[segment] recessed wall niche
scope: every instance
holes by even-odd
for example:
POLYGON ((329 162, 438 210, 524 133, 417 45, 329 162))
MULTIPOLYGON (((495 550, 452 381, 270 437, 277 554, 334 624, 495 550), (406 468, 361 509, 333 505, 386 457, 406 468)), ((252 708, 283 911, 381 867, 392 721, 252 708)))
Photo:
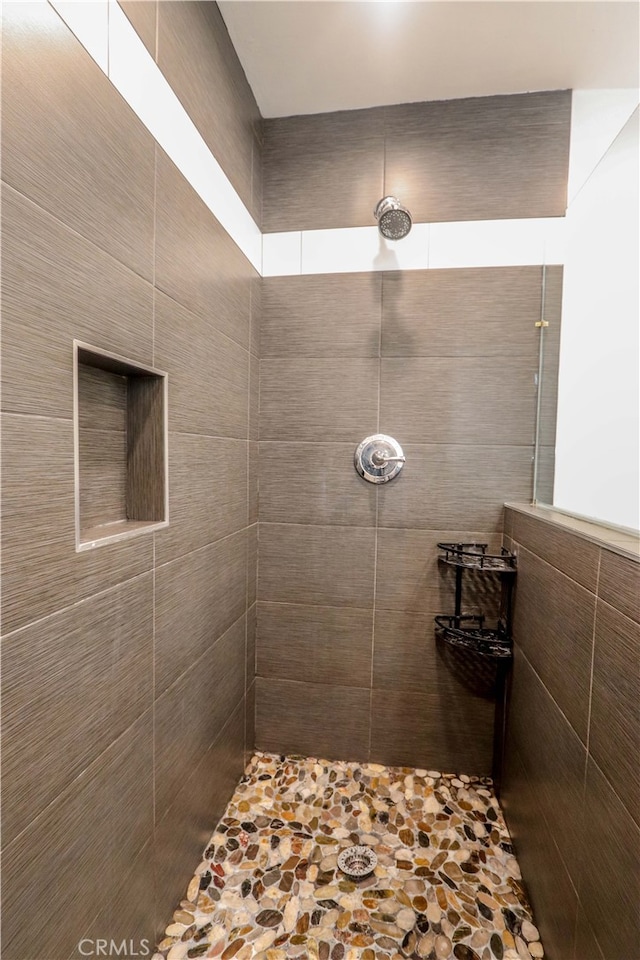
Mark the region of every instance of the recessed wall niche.
POLYGON ((167 373, 74 340, 74 415, 76 550, 82 551, 168 526, 167 373))

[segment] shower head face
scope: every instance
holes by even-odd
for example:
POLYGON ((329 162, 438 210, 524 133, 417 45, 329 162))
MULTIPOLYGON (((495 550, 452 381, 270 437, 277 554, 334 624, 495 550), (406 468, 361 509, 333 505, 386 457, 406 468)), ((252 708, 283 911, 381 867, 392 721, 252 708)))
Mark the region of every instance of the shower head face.
POLYGON ((394 197, 387 197, 380 200, 374 211, 374 215, 378 221, 379 232, 386 239, 395 241, 406 237, 412 228, 412 220, 409 211, 394 197))

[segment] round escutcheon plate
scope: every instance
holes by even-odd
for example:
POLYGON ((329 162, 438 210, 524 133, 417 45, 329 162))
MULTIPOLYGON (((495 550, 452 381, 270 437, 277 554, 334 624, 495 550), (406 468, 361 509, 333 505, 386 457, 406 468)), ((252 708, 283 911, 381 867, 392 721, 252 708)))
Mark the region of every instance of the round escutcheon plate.
POLYGON ((403 468, 405 459, 401 446, 394 438, 381 434, 366 437, 355 450, 354 463, 356 470, 361 477, 369 482, 378 484, 387 482, 395 478, 403 468))

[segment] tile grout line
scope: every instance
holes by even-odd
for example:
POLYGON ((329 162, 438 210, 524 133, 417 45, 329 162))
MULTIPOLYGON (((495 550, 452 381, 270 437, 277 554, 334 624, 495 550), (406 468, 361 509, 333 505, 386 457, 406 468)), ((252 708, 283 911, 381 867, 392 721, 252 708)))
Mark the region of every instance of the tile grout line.
MULTIPOLYGON (((249 538, 251 503, 251 486, 250 482, 251 460, 251 366, 252 356, 251 352, 253 329, 253 286, 249 280, 249 330, 247 360, 247 413, 246 426, 247 438, 246 461, 246 497, 247 501, 245 541, 246 545, 245 570, 245 619, 244 642, 244 677, 243 740, 243 764, 246 764, 247 744, 247 714, 248 672, 247 658, 248 654, 249 606, 249 572, 250 568, 249 545, 249 538)), ((253 163, 253 145, 252 147, 252 165, 253 163)))
POLYGON ((376 602, 377 586, 378 541, 377 514, 378 516, 378 497, 379 491, 376 489, 376 523, 374 539, 373 589, 372 606, 371 641, 370 666, 369 689, 369 721, 367 758, 371 761, 372 735, 373 711, 373 693, 374 671, 375 641, 376 602))
MULTIPOLYGON (((158 165, 158 145, 154 142, 154 178, 153 201, 153 222, 152 245, 152 365, 155 366, 155 347, 156 325, 156 281, 157 239, 157 209, 158 165)), ((167 433, 168 431, 168 417, 167 419, 167 433)))
MULTIPOLYGON (((369 692, 369 721, 367 758, 371 760, 373 713, 373 695, 374 673, 375 641, 376 604, 377 592, 377 583, 379 520, 379 485, 376 485, 375 498, 374 549, 372 612, 369 692)), ((378 334, 377 394, 376 431, 379 432, 380 428, 381 369, 381 346, 383 303, 383 284, 381 278, 380 287, 380 300, 378 334)))
POLYGON ((562 719, 566 724, 574 737, 585 751, 587 754, 587 746, 580 736, 543 679, 538 670, 524 650, 520 646, 521 654, 525 659, 529 667, 542 688, 553 704, 558 711, 562 719))
POLYGON ((80 606, 96 599, 100 599, 109 593, 113 592, 127 586, 145 577, 153 575, 153 568, 151 567, 144 571, 110 586, 89 595, 88 596, 56 609, 51 612, 44 615, 2 634, 2 639, 7 640, 25 629, 37 626, 53 618, 66 613, 80 606))
MULTIPOLYGON (((595 652, 597 614, 600 573, 602 558, 602 547, 598 551, 598 561, 594 594, 595 601, 593 611, 592 645, 590 667, 587 722, 586 745, 582 785, 581 809, 580 814, 584 817, 586 802, 587 778, 590 759, 590 745, 593 679, 595 652)), ((582 871, 580 870, 576 878, 576 886, 577 906, 574 927, 573 944, 574 956, 576 950, 581 902, 580 895, 582 884, 582 871)), ((592 929, 592 934, 598 942, 592 929)), ((608 784, 608 778, 604 778, 608 784)))
POLYGON ((595 600, 594 607, 592 636, 591 640, 592 644, 591 656, 587 722, 587 731, 586 742, 587 758, 585 764, 585 768, 583 786, 583 802, 586 791, 587 766, 588 762, 590 747, 590 735, 592 704, 593 684, 593 679, 595 656, 596 633, 599 593, 599 584, 602 555, 602 548, 598 553, 598 564, 596 576, 596 582, 594 594, 595 600))
POLYGON ((111 251, 103 247, 95 240, 85 235, 62 219, 55 213, 46 208, 27 194, 13 186, 7 181, 2 178, 2 185, 3 191, 8 190, 36 209, 41 214, 55 222, 67 232, 112 261, 119 267, 146 284, 152 285, 152 281, 111 251))
MULTIPOLYGON (((578 887, 574 884, 574 879, 565 860, 562 852, 557 844, 548 819, 543 809, 539 805, 536 808, 542 819, 546 828, 546 832, 554 848, 556 854, 563 868, 576 897, 576 918, 580 903, 578 887)), ((536 790, 532 784, 527 768, 518 752, 516 751, 524 776, 530 796, 536 798, 536 790)), ((517 840, 514 845, 517 859, 517 840)), ((507 822, 507 827, 511 837, 511 831, 507 822)))
POLYGON ((246 614, 242 613, 213 640, 204 651, 197 656, 195 660, 167 685, 162 690, 156 699, 160 699, 184 680, 185 676, 204 658, 209 655, 222 639, 235 627, 246 614))
POLYGON ((56 796, 47 802, 37 813, 6 845, 3 854, 43 817, 56 804, 60 802, 62 797, 68 794, 72 787, 85 777, 103 758, 111 750, 139 723, 141 719, 152 712, 152 704, 144 710, 124 729, 97 754, 90 760, 86 761, 85 765, 65 783, 56 796))
POLYGON ((155 562, 156 544, 156 536, 154 533, 153 540, 152 596, 152 799, 154 834, 154 848, 155 844, 156 802, 156 658, 156 566, 155 562))

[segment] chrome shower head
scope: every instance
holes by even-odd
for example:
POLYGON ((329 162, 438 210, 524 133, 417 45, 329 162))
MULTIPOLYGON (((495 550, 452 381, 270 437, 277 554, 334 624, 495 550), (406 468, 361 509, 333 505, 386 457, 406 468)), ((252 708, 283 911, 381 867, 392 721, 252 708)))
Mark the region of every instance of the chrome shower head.
POLYGON ((396 197, 388 196, 379 201, 374 210, 374 215, 378 222, 378 228, 383 237, 389 240, 398 240, 407 236, 412 226, 412 220, 409 212, 396 197))

